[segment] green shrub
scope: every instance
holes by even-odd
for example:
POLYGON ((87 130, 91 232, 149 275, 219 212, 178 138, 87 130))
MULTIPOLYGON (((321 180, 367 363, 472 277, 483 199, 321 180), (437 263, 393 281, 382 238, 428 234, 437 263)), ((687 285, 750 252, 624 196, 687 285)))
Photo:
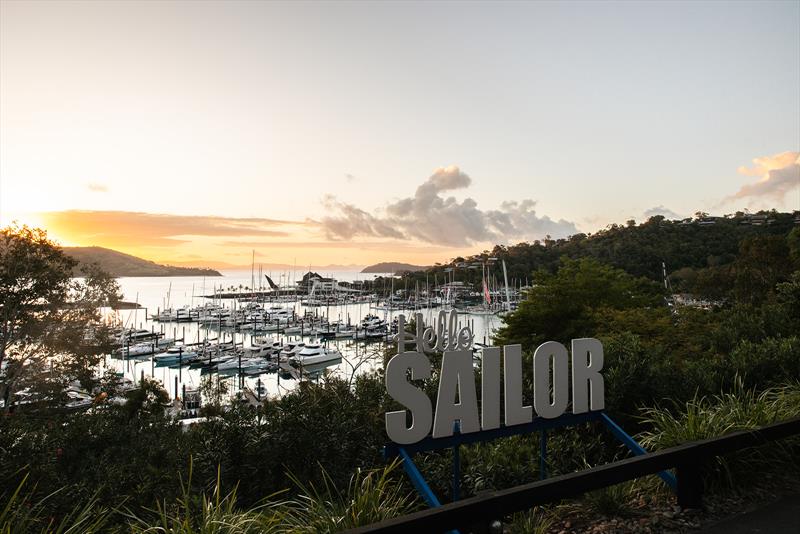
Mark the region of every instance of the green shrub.
POLYGON ((514 514, 504 523, 507 532, 512 532, 516 534, 545 534, 549 533, 556 523, 556 518, 544 508, 538 507, 532 509, 514 514))
POLYGON ((759 342, 743 341, 734 349, 730 356, 731 362, 731 371, 741 376, 746 386, 757 388, 763 388, 793 380, 800 380, 800 338, 796 337, 783 338, 779 337, 765 339, 759 342))
MULTIPOLYGON (((652 428, 638 436, 640 444, 651 449, 662 449, 689 442, 711 438, 742 430, 752 430, 782 420, 800 416, 800 382, 765 390, 759 393, 752 389, 746 389, 741 380, 737 380, 733 391, 710 397, 696 397, 682 406, 676 403, 672 408, 657 407, 644 409, 643 421, 652 428)), ((785 464, 787 468, 797 469, 793 448, 797 446, 796 439, 749 449, 730 455, 717 458, 708 465, 709 474, 705 478, 708 485, 732 486, 734 477, 760 472, 768 465, 774 468, 775 464, 785 464)))
POLYGON ((582 500, 594 513, 606 516, 622 516, 627 514, 630 510, 630 504, 634 483, 632 482, 628 482, 606 487, 587 493, 582 500))

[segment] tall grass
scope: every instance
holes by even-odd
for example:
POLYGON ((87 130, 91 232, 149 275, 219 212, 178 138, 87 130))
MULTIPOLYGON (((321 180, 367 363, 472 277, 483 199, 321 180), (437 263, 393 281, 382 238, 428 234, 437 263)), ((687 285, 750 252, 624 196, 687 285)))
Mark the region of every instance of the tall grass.
POLYGON ((84 503, 75 506, 71 512, 60 518, 51 517, 47 511, 50 499, 62 489, 36 501, 34 497, 34 489, 26 490, 28 475, 26 474, 13 493, 8 496, 8 500, 0 512, 0 534, 91 534, 106 532, 110 517, 110 511, 98 505, 97 500, 93 497, 84 503))
POLYGON ((48 516, 48 497, 33 502, 33 490, 25 491, 27 474, 0 511, 0 534, 94 534, 104 532, 128 532, 134 534, 265 534, 336 532, 384 520, 413 511, 417 506, 416 498, 393 476, 399 462, 395 462, 383 468, 372 470, 357 470, 353 475, 346 490, 340 492, 325 469, 321 467, 322 485, 306 484, 289 474, 299 494, 290 500, 277 500, 275 494, 268 496, 257 506, 247 509, 238 508, 236 488, 227 493, 223 492, 219 468, 215 485, 210 492, 198 495, 192 492, 190 463, 188 482, 181 481, 181 495, 174 503, 158 502, 155 508, 135 511, 103 508, 94 498, 75 506, 71 512, 58 520, 48 516))
POLYGON ((336 488, 330 476, 322 469, 323 480, 321 486, 303 483, 294 477, 289 475, 299 491, 299 496, 286 504, 282 517, 281 532, 305 533, 336 532, 377 522, 411 512, 417 507, 416 498, 392 475, 401 462, 396 461, 382 469, 364 471, 359 468, 351 477, 346 493, 336 488))
POLYGON ((175 504, 158 503, 155 510, 151 510, 142 517, 129 513, 131 532, 135 534, 249 534, 278 532, 277 527, 281 522, 280 503, 270 503, 269 500, 273 495, 265 499, 264 503, 247 510, 237 509, 237 487, 223 495, 219 467, 215 485, 209 497, 204 493, 198 496, 192 494, 191 487, 192 466, 190 462, 188 483, 181 482, 181 496, 175 504))
POLYGON ((415 499, 392 477, 398 462, 381 469, 355 471, 345 492, 339 490, 328 473, 320 466, 323 485, 305 484, 291 474, 289 476, 297 489, 297 496, 289 500, 274 500, 277 494, 267 497, 261 504, 247 510, 237 508, 236 488, 223 495, 219 473, 210 497, 204 493, 199 496, 191 494, 191 482, 182 485, 182 497, 174 504, 160 503, 150 514, 139 517, 129 514, 131 520, 131 532, 135 534, 235 534, 307 533, 335 532, 368 524, 407 513, 415 507, 415 499))
POLYGON ((508 529, 503 532, 511 532, 517 534, 547 534, 553 529, 556 523, 556 517, 552 513, 541 507, 534 507, 532 509, 516 513, 506 519, 504 526, 508 529))
MULTIPOLYGON (((643 411, 643 420, 651 429, 639 435, 640 444, 652 450, 671 447, 682 443, 717 437, 734 431, 751 430, 789 418, 800 416, 800 383, 794 383, 781 387, 767 389, 760 393, 744 387, 741 380, 737 380, 733 391, 709 397, 694 398, 683 406, 675 404, 671 409, 663 407, 648 408, 643 411)), ((786 440, 761 447, 752 448, 716 459, 710 467, 707 479, 711 485, 721 484, 731 487, 736 475, 759 472, 762 468, 782 463, 789 467, 797 468, 792 449, 797 444, 797 440, 786 440)))
POLYGON ((586 493, 581 501, 592 510, 596 514, 607 516, 623 516, 628 514, 631 510, 630 503, 635 492, 634 489, 637 485, 632 481, 622 483, 602 488, 586 493))

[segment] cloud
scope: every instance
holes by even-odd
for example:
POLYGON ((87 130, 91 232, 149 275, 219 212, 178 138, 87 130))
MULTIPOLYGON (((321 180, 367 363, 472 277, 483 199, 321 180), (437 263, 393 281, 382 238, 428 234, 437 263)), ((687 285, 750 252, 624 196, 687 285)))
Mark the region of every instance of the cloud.
POLYGON ((754 167, 739 167, 738 172, 743 175, 761 177, 758 181, 743 186, 734 194, 726 198, 726 201, 745 198, 764 198, 781 201, 792 189, 800 187, 800 152, 791 151, 753 159, 754 167))
POLYGON ((99 192, 103 193, 108 192, 108 188, 106 185, 92 182, 91 182, 87 184, 87 189, 92 192, 99 192))
POLYGON ((324 217, 322 223, 327 236, 332 239, 349 239, 358 235, 364 235, 382 237, 390 237, 400 239, 404 238, 402 233, 392 228, 391 224, 352 205, 340 202, 333 195, 328 195, 323 198, 323 206, 330 210, 340 212, 340 217, 324 217))
POLYGON ((657 206, 646 210, 643 214, 644 218, 648 219, 651 217, 659 215, 672 220, 683 219, 683 216, 669 209, 662 205, 657 206))
POLYGON ((69 210, 54 212, 44 212, 39 214, 45 226, 66 240, 77 243, 84 243, 101 246, 139 246, 168 247, 187 242, 184 236, 216 236, 235 237, 239 236, 266 237, 283 237, 289 235, 287 231, 273 229, 290 225, 303 225, 307 223, 258 218, 233 218, 209 216, 187 216, 118 211, 93 211, 69 210))
POLYGON ((442 195, 449 191, 467 189, 471 184, 471 178, 454 165, 439 169, 416 189, 414 196, 401 199, 386 206, 382 213, 374 214, 330 196, 323 198, 324 207, 337 214, 324 217, 321 222, 328 239, 349 239, 359 236, 366 236, 399 239, 414 239, 428 243, 452 247, 465 246, 480 242, 506 242, 513 239, 536 239, 549 235, 555 238, 562 237, 579 232, 573 223, 562 219, 556 221, 546 216, 536 215, 534 200, 509 201, 503 202, 498 210, 481 210, 471 197, 460 201, 454 197, 442 195))
POLYGON ((434 252, 439 251, 444 254, 451 250, 449 247, 438 247, 427 244, 417 244, 407 241, 388 240, 378 241, 345 241, 341 240, 331 241, 286 241, 277 240, 273 241, 223 241, 215 244, 224 247, 238 247, 280 249, 348 249, 383 251, 420 252, 434 252))

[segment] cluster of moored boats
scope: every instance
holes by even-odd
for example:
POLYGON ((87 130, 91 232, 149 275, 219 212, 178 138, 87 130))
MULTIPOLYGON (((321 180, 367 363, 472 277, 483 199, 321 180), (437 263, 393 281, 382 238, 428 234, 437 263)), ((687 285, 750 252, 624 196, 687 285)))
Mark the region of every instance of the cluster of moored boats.
POLYGON ((267 307, 255 302, 250 302, 237 309, 210 304, 159 311, 150 318, 158 322, 194 322, 209 328, 225 329, 256 334, 278 334, 317 337, 323 339, 342 339, 371 340, 386 339, 390 333, 391 325, 386 320, 374 315, 367 315, 360 324, 355 325, 341 321, 330 321, 325 317, 308 312, 301 316, 291 309, 276 305, 267 307))
POLYGON ((114 354, 117 358, 128 359, 150 358, 155 367, 200 369, 202 373, 239 374, 252 376, 278 371, 281 363, 300 368, 318 365, 332 365, 341 361, 341 354, 338 350, 326 347, 321 342, 280 342, 272 338, 254 341, 250 347, 243 347, 241 343, 231 341, 207 340, 203 342, 187 344, 179 343, 172 344, 173 339, 161 338, 157 340, 146 341, 117 349, 114 354))
POLYGON ((396 329, 396 323, 391 323, 375 315, 368 315, 356 326, 337 321, 331 322, 309 315, 297 322, 296 315, 284 308, 264 309, 257 305, 249 305, 243 318, 252 322, 238 322, 239 313, 222 308, 214 309, 205 305, 202 310, 185 308, 158 313, 153 319, 164 320, 168 317, 190 316, 202 323, 205 314, 218 314, 218 322, 222 321, 222 312, 229 312, 225 320, 236 325, 236 330, 253 334, 249 347, 231 340, 207 339, 194 344, 167 337, 162 333, 143 330, 127 330, 120 333, 120 346, 114 352, 113 356, 121 359, 150 359, 154 367, 201 369, 202 373, 236 374, 253 376, 278 371, 288 365, 296 368, 323 367, 340 363, 342 356, 339 350, 325 346, 328 339, 387 340, 396 329), (295 341, 257 336, 265 331, 298 336, 312 336, 312 341, 295 341), (263 330, 277 325, 281 326, 279 330, 263 330), (249 324, 259 327, 241 328, 249 324))

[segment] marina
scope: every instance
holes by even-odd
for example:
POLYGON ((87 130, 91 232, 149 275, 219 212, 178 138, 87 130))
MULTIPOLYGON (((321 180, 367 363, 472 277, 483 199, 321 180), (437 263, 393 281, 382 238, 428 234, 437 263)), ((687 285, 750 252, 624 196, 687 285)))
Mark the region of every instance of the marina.
MULTIPOLYGON (((147 376, 161 382, 172 398, 185 403, 186 392, 197 392, 205 376, 225 383, 231 396, 241 393, 254 394, 257 398, 281 396, 296 387, 300 380, 319 380, 325 372, 347 378, 382 367, 385 351, 397 330, 396 319, 398 314, 422 313, 429 323, 439 311, 454 309, 441 295, 456 295, 452 285, 443 285, 431 299, 423 292, 421 298, 394 291, 390 281, 386 291, 340 290, 364 285, 363 274, 356 272, 337 272, 326 278, 309 280, 314 273, 295 273, 299 282, 294 291, 269 286, 275 284, 268 275, 263 275, 265 288, 259 288, 251 271, 226 271, 223 279, 202 277, 118 278, 124 300, 139 305, 120 310, 107 310, 107 317, 120 325, 118 348, 104 360, 103 369, 111 369, 133 386, 147 376)), ((477 346, 486 345, 502 322, 495 312, 475 313, 466 308, 459 311, 459 324, 471 326, 477 346)))

